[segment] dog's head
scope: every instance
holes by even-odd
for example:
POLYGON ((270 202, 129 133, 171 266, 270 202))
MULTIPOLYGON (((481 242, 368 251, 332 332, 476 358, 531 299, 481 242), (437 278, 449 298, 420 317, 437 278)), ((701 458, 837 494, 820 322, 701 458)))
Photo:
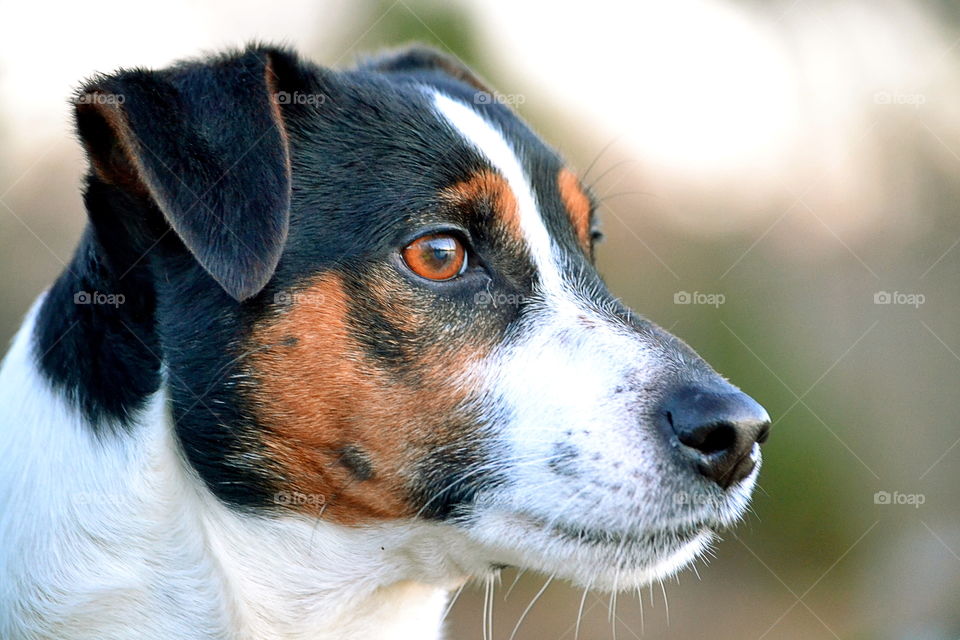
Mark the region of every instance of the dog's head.
POLYGON ((594 200, 573 171, 462 64, 429 50, 412 49, 378 58, 347 71, 321 69, 279 49, 258 48, 157 71, 128 71, 92 80, 77 99, 78 128, 92 161, 87 197, 95 230, 118 270, 137 274, 158 338, 179 441, 190 463, 216 496, 234 508, 280 518, 292 510, 347 527, 431 520, 468 543, 464 567, 520 565, 603 587, 629 586, 672 571, 699 553, 715 530, 742 514, 755 480, 769 419, 761 407, 724 380, 680 340, 625 308, 606 290, 594 266, 594 200))

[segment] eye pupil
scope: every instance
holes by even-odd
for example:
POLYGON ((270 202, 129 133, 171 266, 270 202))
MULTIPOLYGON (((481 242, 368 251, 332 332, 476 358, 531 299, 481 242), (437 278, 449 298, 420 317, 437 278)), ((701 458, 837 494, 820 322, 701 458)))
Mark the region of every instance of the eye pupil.
POLYGON ((428 246, 432 253, 432 259, 438 264, 442 264, 455 258, 456 247, 452 238, 437 238, 429 241, 428 246))
POLYGON ((436 281, 451 279, 461 274, 466 264, 466 252, 461 242, 454 236, 447 234, 432 234, 417 239, 404 248, 402 255, 405 262, 410 269, 419 276, 436 281))

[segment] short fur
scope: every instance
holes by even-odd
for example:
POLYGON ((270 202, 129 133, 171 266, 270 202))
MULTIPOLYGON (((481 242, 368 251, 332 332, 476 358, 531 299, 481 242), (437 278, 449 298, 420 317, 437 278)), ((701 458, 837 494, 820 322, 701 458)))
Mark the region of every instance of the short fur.
POLYGON ((756 478, 767 415, 672 335, 626 309, 605 288, 594 266, 594 199, 570 168, 460 62, 423 47, 396 51, 340 72, 319 67, 282 48, 255 46, 158 70, 127 70, 89 80, 75 97, 77 131, 91 161, 84 196, 90 221, 69 267, 31 310, 0 372, 0 587, 0 638, 438 638, 446 593, 470 577, 489 577, 508 564, 543 571, 600 589, 631 588, 679 569, 703 550, 716 530, 742 515, 756 478), (447 282, 429 281, 406 268, 400 249, 428 233, 453 234, 467 249, 465 271, 447 282), (724 446, 707 449, 706 434, 724 427, 724 446), (740 415, 716 414, 718 403, 738 403, 740 415), (692 396, 683 412, 673 409, 679 389, 692 396))

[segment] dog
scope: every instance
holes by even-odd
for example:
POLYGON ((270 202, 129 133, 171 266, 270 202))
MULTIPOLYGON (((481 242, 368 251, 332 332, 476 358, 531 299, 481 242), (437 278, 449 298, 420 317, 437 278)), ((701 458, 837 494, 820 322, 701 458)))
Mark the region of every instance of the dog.
POLYGON ((283 48, 255 45, 159 70, 130 69, 88 80, 74 99, 76 129, 90 162, 83 195, 89 222, 70 265, 30 310, 0 369, 0 638, 30 638, 439 638, 450 592, 471 578, 487 579, 508 566, 540 571, 595 590, 631 589, 680 570, 746 511, 771 421, 762 407, 715 372, 681 340, 633 313, 608 292, 594 266, 596 201, 577 176, 484 82, 455 58, 421 46, 386 52, 342 71, 322 68, 283 48))

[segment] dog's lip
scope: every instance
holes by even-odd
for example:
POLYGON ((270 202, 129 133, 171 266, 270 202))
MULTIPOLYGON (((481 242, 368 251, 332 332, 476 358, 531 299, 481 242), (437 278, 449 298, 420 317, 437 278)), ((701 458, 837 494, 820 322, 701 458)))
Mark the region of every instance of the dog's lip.
POLYGON ((712 533, 720 528, 720 524, 709 520, 699 520, 694 522, 663 526, 657 529, 629 530, 604 529, 568 522, 551 522, 528 514, 524 516, 536 527, 546 531, 561 539, 578 544, 590 546, 624 546, 671 547, 684 544, 693 540, 704 533, 712 533))
POLYGON ((623 545, 661 547, 675 546, 679 544, 684 544, 704 533, 713 531, 714 527, 705 523, 700 523, 693 525, 688 525, 644 531, 622 531, 598 529, 567 524, 554 525, 549 529, 561 538, 582 544, 593 546, 623 545))

